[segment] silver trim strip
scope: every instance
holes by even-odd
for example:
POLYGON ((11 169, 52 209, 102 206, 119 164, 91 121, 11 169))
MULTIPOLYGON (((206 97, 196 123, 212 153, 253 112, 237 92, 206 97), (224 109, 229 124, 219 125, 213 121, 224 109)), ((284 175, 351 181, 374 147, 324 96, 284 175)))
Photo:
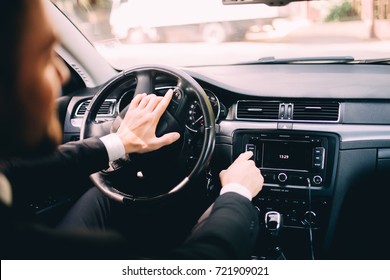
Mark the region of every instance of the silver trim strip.
POLYGON ((189 181, 189 178, 187 177, 185 177, 179 184, 168 192, 168 194, 171 194, 176 192, 186 185, 189 181))
POLYGON ((231 121, 221 121, 219 124, 219 135, 233 136, 235 130, 242 129, 272 130, 280 131, 280 133, 285 133, 289 131, 298 131, 329 132, 338 134, 341 138, 341 142, 366 141, 375 140, 390 140, 390 125, 364 125, 342 124, 323 124, 293 123, 293 129, 287 130, 277 129, 277 122, 265 122, 231 121))

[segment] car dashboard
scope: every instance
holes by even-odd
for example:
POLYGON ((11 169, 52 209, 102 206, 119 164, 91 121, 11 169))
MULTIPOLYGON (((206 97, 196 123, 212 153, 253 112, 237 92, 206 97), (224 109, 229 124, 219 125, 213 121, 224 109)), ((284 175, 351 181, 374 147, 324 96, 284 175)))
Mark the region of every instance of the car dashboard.
MULTIPOLYGON (((344 202, 350 190, 366 175, 373 174, 377 171, 387 171, 390 167, 390 67, 383 65, 320 64, 238 64, 221 66, 202 66, 183 69, 200 84, 208 96, 213 108, 216 119, 216 140, 214 152, 208 171, 217 183, 219 172, 228 166, 240 153, 249 150, 254 152, 253 159, 265 178, 263 189, 252 201, 259 212, 261 227, 258 244, 254 250, 254 255, 262 259, 267 246, 264 241, 266 218, 266 212, 276 211, 284 218, 279 244, 287 259, 329 258, 344 202)), ((66 108, 63 118, 64 142, 79 140, 80 128, 85 111, 98 87, 73 91, 61 106, 66 108)), ((101 106, 97 118, 102 121, 113 120, 130 101, 135 87, 135 81, 130 81, 127 87, 117 89, 101 106)), ((195 99, 189 106, 186 121, 187 132, 196 136, 202 125, 202 114, 195 99)), ((168 88, 176 87, 174 81, 162 76, 155 81, 155 94, 164 94, 168 88)), ((375 179, 367 192, 375 192, 375 179)))

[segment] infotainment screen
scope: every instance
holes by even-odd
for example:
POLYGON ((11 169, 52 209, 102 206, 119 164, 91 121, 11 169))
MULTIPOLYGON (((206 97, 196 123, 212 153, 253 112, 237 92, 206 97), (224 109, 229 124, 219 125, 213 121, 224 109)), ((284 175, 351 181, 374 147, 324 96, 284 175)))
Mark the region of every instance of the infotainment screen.
POLYGON ((261 166, 264 168, 279 169, 310 170, 312 166, 313 149, 310 143, 304 141, 300 142, 290 141, 264 141, 262 144, 261 166))

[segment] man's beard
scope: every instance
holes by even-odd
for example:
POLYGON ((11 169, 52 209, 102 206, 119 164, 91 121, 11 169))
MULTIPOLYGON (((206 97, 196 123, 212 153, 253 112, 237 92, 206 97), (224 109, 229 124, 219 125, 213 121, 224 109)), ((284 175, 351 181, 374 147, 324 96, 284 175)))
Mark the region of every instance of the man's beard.
POLYGON ((0 107, 0 126, 4 133, 0 138, 0 161, 15 158, 35 157, 44 156, 55 151, 62 141, 62 129, 57 111, 54 107, 49 113, 45 110, 38 112, 35 110, 29 110, 30 103, 23 98, 15 90, 7 89, 14 94, 8 96, 8 98, 1 99, 2 103, 0 107))
POLYGON ((53 116, 50 121, 47 128, 46 133, 44 133, 39 142, 31 146, 27 146, 23 156, 28 157, 37 157, 44 156, 51 153, 56 150, 58 146, 62 140, 62 131, 61 126, 57 118, 53 116))
POLYGON ((21 156, 26 157, 39 157, 47 155, 55 151, 58 146, 58 143, 53 138, 48 135, 44 135, 46 136, 42 138, 40 142, 36 144, 33 148, 27 147, 21 156))
MULTIPOLYGON (((16 131, 16 124, 9 130, 14 130, 9 135, 11 139, 0 139, 0 141, 3 145, 1 150, 0 155, 2 159, 17 158, 22 158, 41 157, 49 154, 55 151, 62 140, 62 129, 57 117, 56 116, 52 116, 45 130, 44 129, 39 137, 35 136, 36 140, 34 141, 27 135, 22 130, 16 131)), ((22 125, 18 126, 22 128, 22 125)))

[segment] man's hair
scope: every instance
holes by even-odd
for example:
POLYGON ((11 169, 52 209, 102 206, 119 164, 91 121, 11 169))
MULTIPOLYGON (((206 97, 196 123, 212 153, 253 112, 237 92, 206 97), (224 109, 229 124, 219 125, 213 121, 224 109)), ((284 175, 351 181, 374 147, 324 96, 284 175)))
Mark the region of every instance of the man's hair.
MULTIPOLYGON (((0 62, 0 88, 6 91, 14 91, 16 85, 18 60, 18 55, 21 37, 23 29, 23 20, 26 10, 26 0, 12 0, 1 5, 0 12, 0 34, 3 43, 0 46, 0 62)), ((1 94, 7 94, 6 92, 1 94)))
POLYGON ((6 1, 0 4, 0 34, 2 42, 0 45, 0 128, 2 131, 2 135, 0 138, 0 159, 12 146, 12 137, 8 139, 7 135, 13 135, 16 129, 12 120, 19 114, 13 110, 15 109, 14 105, 18 102, 17 84, 18 74, 18 68, 21 63, 19 54, 21 50, 20 46, 23 33, 24 20, 27 12, 27 2, 32 0, 13 0, 11 1, 6 1))

